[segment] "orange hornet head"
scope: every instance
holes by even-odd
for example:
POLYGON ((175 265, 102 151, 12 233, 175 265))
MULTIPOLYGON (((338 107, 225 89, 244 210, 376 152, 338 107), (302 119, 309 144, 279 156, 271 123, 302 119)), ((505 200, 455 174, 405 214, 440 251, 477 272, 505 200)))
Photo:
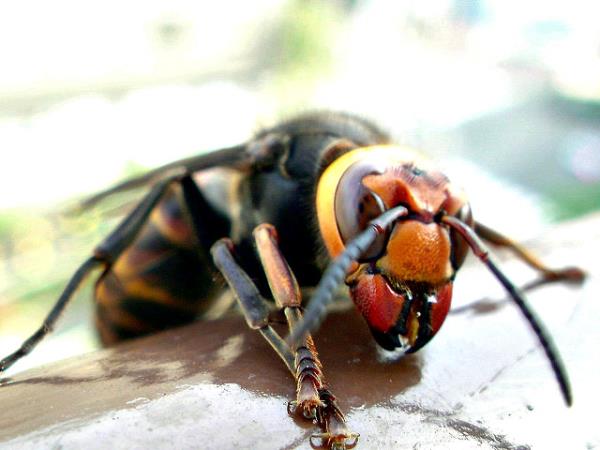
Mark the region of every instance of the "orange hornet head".
POLYGON ((427 343, 440 328, 450 308, 453 276, 466 257, 467 247, 463 240, 439 221, 443 215, 454 215, 470 225, 473 221, 469 205, 462 192, 454 187, 445 176, 412 150, 397 146, 373 146, 355 149, 344 154, 332 162, 323 172, 317 187, 317 213, 320 230, 330 256, 335 257, 343 251, 346 243, 350 241, 365 228, 368 222, 392 207, 403 206, 408 209, 408 214, 393 224, 351 268, 346 279, 353 301, 364 317, 379 345, 388 350, 400 349, 412 353, 427 343))

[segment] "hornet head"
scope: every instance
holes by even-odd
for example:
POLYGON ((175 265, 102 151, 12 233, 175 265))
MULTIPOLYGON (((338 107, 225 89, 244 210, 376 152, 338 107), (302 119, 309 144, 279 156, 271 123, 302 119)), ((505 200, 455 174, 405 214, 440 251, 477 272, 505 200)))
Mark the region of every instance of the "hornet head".
POLYGON ((317 213, 320 230, 330 256, 334 258, 344 251, 345 245, 365 229, 369 221, 391 208, 402 206, 408 210, 407 214, 392 224, 350 268, 346 279, 353 301, 366 320, 377 342, 384 348, 390 350, 399 349, 412 353, 427 343, 440 328, 450 308, 453 276, 464 260, 468 247, 464 240, 440 220, 445 216, 454 216, 469 225, 473 224, 470 207, 462 191, 453 186, 446 177, 413 151, 400 146, 371 146, 349 151, 333 161, 323 172, 317 187, 317 213))

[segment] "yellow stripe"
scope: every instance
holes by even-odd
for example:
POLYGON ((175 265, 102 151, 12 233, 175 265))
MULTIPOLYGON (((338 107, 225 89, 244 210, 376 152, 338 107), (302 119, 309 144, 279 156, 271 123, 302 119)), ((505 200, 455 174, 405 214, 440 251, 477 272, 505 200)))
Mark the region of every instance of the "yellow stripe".
POLYGON ((318 183, 316 201, 318 222, 321 233, 328 251, 332 258, 338 256, 344 249, 344 244, 338 230, 335 212, 335 198, 336 190, 342 176, 349 167, 356 162, 363 159, 373 160, 371 159, 382 160, 392 165, 415 161, 422 161, 423 157, 414 150, 409 148, 396 145, 379 145, 375 146, 362 147, 344 154, 330 164, 323 173, 318 183))
POLYGON ((145 300, 168 306, 185 311, 196 312, 197 308, 197 305, 186 303, 188 302, 183 302, 174 297, 167 291, 156 286, 147 283, 140 277, 123 282, 124 289, 128 296, 142 298, 145 300))

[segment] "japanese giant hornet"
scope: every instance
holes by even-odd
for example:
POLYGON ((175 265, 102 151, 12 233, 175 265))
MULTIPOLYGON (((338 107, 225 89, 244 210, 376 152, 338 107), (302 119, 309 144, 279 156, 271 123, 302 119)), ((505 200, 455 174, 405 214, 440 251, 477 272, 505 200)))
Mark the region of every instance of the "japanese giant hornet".
POLYGON ((249 327, 259 331, 280 356, 296 380, 297 395, 287 410, 317 422, 322 431, 313 437, 327 447, 344 448, 354 446, 359 436, 346 428, 345 418, 326 382, 310 332, 318 325, 342 282, 382 349, 413 353, 422 347, 439 331, 450 308, 453 280, 470 249, 492 272, 513 299, 536 334, 550 362, 567 405, 572 401, 566 372, 551 339, 522 296, 494 262, 482 241, 508 248, 548 280, 580 280, 585 275, 577 268, 550 270, 518 244, 474 220, 466 195, 428 162, 412 150, 392 144, 386 134, 368 121, 346 114, 316 114, 302 116, 260 132, 250 142, 172 163, 91 197, 81 205, 88 208, 113 193, 146 185, 151 186, 147 194, 74 274, 40 328, 14 353, 0 361, 1 372, 27 354, 52 330, 60 314, 88 273, 101 269, 95 286, 96 324, 101 339, 106 345, 189 322, 202 315, 221 290, 223 277, 234 294, 249 327), (284 340, 269 323, 269 303, 271 298, 289 323, 290 335, 284 340), (303 315, 300 287, 317 287, 303 315), (208 183, 206 174, 215 167, 224 172, 219 182, 208 183))

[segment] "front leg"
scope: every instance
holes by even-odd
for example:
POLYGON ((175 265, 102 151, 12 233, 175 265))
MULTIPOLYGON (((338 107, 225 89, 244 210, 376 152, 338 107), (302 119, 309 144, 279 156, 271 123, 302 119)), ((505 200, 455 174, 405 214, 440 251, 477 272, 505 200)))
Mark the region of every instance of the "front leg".
MULTIPOLYGON (((215 264, 222 273, 234 293, 249 326, 259 331, 271 345, 282 359, 296 380, 296 400, 288 405, 288 413, 299 413, 302 417, 316 421, 322 431, 311 438, 312 444, 328 447, 338 449, 352 448, 357 442, 358 434, 348 431, 343 414, 337 405, 335 398, 325 384, 321 365, 311 335, 308 336, 292 350, 268 323, 268 304, 249 277, 236 261, 233 255, 233 243, 228 239, 221 239, 214 244, 211 251, 215 264)), ((301 294, 295 278, 277 246, 275 229, 271 226, 266 224, 256 227, 254 234, 261 262, 268 280, 277 307, 283 310, 291 330, 302 319, 301 308, 301 294)))
MULTIPOLYGON (((288 413, 299 413, 307 419, 316 419, 323 432, 313 435, 311 443, 315 444, 315 439, 321 439, 320 445, 330 448, 351 448, 356 445, 359 435, 348 430, 344 416, 337 404, 335 397, 326 385, 320 361, 311 335, 309 333, 293 350, 295 354, 295 376, 297 385, 296 400, 288 405, 288 413)), ((267 223, 257 226, 253 233, 258 253, 277 307, 283 310, 287 320, 290 332, 302 321, 301 302, 301 293, 294 275, 280 251, 277 242, 277 234, 275 228, 267 223)))

